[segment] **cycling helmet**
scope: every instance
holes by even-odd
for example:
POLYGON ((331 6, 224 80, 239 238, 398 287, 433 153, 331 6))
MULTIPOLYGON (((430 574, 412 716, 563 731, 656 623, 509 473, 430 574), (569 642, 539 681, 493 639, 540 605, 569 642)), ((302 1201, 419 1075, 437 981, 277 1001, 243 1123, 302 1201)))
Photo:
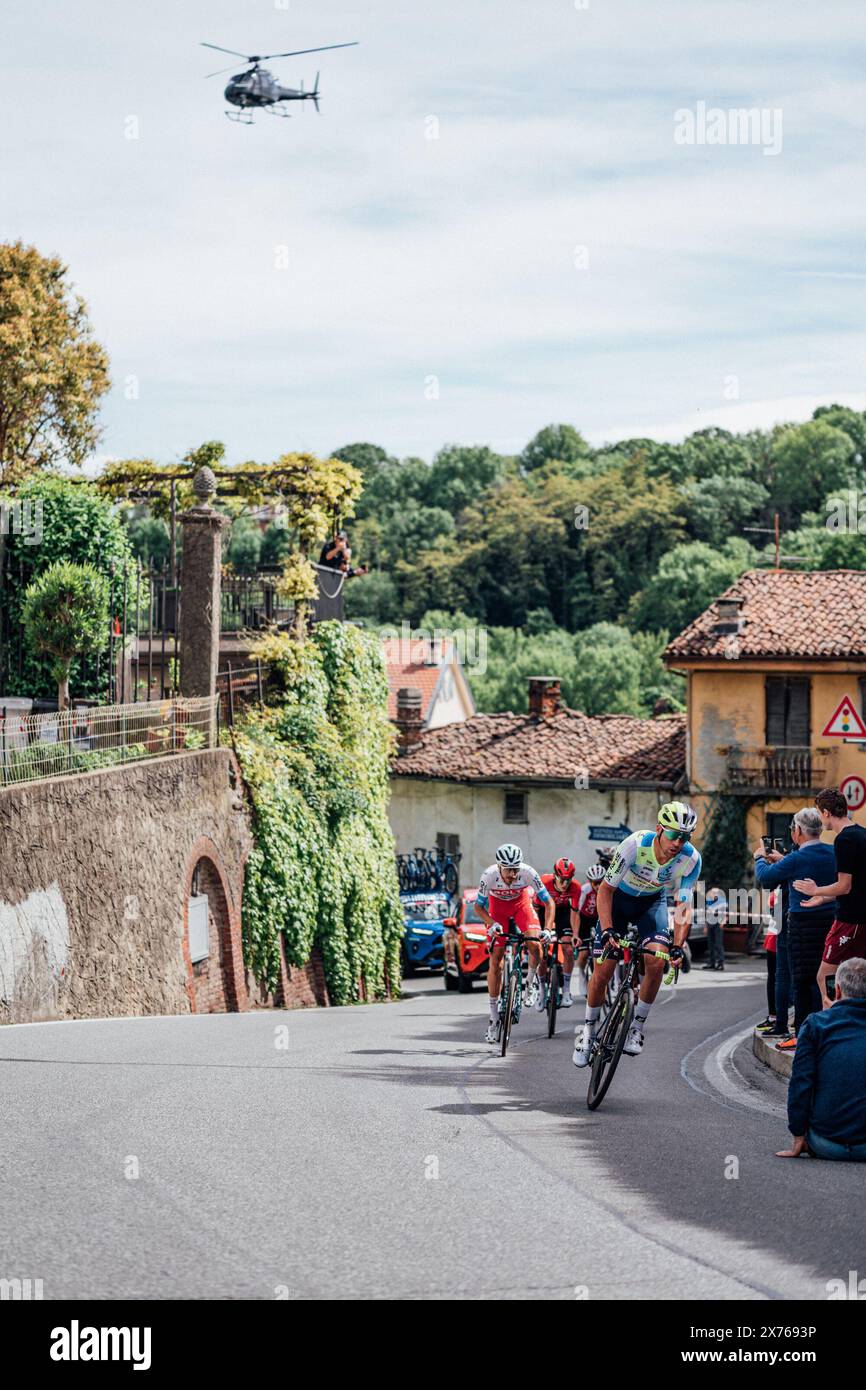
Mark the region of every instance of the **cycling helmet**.
POLYGON ((603 879, 606 871, 603 865, 598 864, 589 866, 587 872, 587 878, 590 883, 598 883, 603 879))
POLYGON ((681 831, 685 834, 690 834, 695 828, 698 819, 697 814, 691 807, 680 801, 673 801, 663 805, 658 812, 658 822, 664 829, 681 831))
POLYGON ((497 863, 504 866, 517 868, 521 866, 523 862, 523 854, 521 849, 517 845, 510 843, 504 843, 497 848, 495 858, 497 863))
POLYGON ((569 880, 573 878, 575 873, 575 866, 573 862, 565 858, 561 858, 554 864, 554 875, 559 878, 569 880))

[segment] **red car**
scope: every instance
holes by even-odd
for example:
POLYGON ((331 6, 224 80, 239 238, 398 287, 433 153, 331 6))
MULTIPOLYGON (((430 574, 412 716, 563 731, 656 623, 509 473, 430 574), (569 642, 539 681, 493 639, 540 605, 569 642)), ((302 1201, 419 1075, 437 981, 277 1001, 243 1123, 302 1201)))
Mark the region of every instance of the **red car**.
POLYGON ((477 888, 464 891, 458 903, 456 916, 445 919, 443 943, 445 963, 443 979, 445 990, 458 990, 462 993, 471 992, 473 981, 477 978, 486 979, 489 956, 489 951, 486 925, 476 911, 477 888))

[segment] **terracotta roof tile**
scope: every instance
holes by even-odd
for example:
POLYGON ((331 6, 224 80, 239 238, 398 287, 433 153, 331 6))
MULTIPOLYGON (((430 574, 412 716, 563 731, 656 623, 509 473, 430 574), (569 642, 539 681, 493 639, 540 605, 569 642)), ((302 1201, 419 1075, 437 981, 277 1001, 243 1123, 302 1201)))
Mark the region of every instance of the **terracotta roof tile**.
POLYGON ((467 782, 480 780, 569 782, 585 771, 591 781, 629 781, 673 785, 685 770, 685 715, 667 715, 650 720, 620 715, 590 716, 565 708, 552 716, 536 720, 528 715, 502 714, 476 714, 467 720, 424 732, 418 747, 394 760, 393 775, 467 782))
MULTIPOLYGON (((741 599, 740 615, 744 621, 736 639, 738 660, 751 657, 829 660, 846 659, 866 659, 866 571, 854 570, 809 571, 755 570, 744 573, 721 597, 741 599)), ((725 658, 731 649, 731 636, 713 632, 719 613, 717 600, 669 644, 664 655, 675 666, 677 658, 725 658)))
MULTIPOLYGON (((429 664, 427 660, 430 650, 430 643, 427 639, 404 640, 400 638, 384 638, 382 644, 389 686, 388 713, 390 719, 397 719, 397 691, 402 687, 416 688, 422 692, 422 721, 426 720, 430 711, 430 704, 441 673, 441 666, 429 664)), ((447 639, 443 639, 443 655, 448 656, 451 651, 447 639)))

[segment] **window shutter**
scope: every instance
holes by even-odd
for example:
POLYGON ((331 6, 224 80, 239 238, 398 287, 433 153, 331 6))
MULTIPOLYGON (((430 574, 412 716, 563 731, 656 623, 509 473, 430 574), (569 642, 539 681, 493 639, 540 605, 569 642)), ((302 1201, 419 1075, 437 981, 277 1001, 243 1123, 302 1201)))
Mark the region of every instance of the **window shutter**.
POLYGON ((784 745, 785 741, 785 683, 784 678, 767 678, 765 690, 766 704, 766 743, 770 746, 784 745))
POLYGON ((810 738, 810 681, 804 678, 790 679, 788 685, 788 702, 786 724, 786 745, 804 748, 809 746, 810 738))
POLYGON ((504 800, 504 824, 528 824, 527 805, 527 792, 506 792, 504 800))
POLYGON ((770 746, 808 747, 810 739, 810 683, 808 678, 768 677, 765 686, 766 708, 766 743, 770 746))

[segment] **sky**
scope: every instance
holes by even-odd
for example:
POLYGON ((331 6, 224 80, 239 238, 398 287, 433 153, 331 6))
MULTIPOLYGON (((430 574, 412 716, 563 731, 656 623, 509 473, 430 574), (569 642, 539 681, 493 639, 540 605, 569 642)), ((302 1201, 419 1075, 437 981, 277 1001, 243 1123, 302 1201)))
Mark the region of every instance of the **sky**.
POLYGON ((835 401, 866 408, 866 266, 864 248, 866 8, 861 0, 729 0, 371 0, 359 5, 333 0, 88 0, 4 0, 2 18, 0 235, 63 257, 112 361, 98 456, 175 460, 204 439, 223 439, 230 463, 370 439, 398 455, 432 455, 445 443, 483 444, 514 453, 546 422, 569 422, 595 444, 642 435, 675 440, 712 423, 737 430, 808 418, 815 405, 835 401), (286 121, 262 113, 250 127, 225 119, 224 76, 204 79, 224 61, 200 42, 265 54, 355 40, 360 47, 268 63, 285 85, 311 84, 321 68, 322 115, 305 103, 286 121), (712 111, 764 111, 765 128, 752 143, 708 143, 722 129, 712 111))

